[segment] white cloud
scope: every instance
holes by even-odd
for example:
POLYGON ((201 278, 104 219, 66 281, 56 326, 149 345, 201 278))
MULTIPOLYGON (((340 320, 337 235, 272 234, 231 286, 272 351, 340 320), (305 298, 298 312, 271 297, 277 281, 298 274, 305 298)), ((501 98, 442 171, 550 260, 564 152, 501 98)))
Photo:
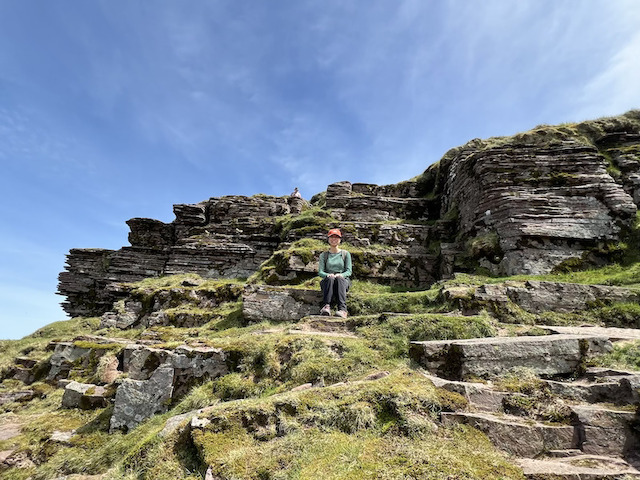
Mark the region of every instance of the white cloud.
MULTIPOLYGON (((640 32, 638 32, 613 56, 604 70, 597 75, 585 86, 581 100, 583 104, 580 114, 584 119, 605 115, 617 115, 635 108, 640 108, 640 32)), ((640 26, 640 15, 636 24, 640 26)))

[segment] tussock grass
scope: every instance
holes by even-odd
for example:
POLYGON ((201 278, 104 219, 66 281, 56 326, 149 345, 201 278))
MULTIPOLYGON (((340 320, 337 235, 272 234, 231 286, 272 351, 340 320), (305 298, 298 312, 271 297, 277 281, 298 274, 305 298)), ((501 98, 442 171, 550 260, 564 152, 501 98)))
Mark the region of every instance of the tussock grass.
POLYGON ((479 432, 463 427, 446 430, 434 428, 434 420, 439 411, 460 407, 464 402, 461 396, 437 389, 425 378, 408 370, 399 370, 382 380, 282 395, 260 400, 230 402, 213 408, 206 415, 212 423, 203 430, 194 432, 194 441, 206 464, 211 465, 215 474, 223 478, 341 479, 380 478, 498 478, 522 478, 520 471, 495 452, 489 441, 479 432))

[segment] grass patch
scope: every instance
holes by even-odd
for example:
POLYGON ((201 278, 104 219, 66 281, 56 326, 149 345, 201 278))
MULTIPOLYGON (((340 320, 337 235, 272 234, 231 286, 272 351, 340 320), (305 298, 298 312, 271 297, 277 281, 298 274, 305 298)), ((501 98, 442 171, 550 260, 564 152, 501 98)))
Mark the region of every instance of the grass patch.
POLYGON ((206 413, 211 423, 205 429, 196 431, 193 438, 206 463, 212 466, 214 473, 222 478, 342 479, 379 478, 498 478, 522 478, 520 471, 506 462, 503 456, 496 452, 485 436, 470 428, 436 429, 433 422, 438 411, 462 407, 463 397, 436 389, 424 376, 402 369, 379 381, 280 395, 268 399, 223 403, 206 413))
POLYGON ((590 365, 595 366, 622 369, 640 370, 640 340, 624 342, 615 343, 612 352, 602 355, 594 357, 588 361, 590 365))

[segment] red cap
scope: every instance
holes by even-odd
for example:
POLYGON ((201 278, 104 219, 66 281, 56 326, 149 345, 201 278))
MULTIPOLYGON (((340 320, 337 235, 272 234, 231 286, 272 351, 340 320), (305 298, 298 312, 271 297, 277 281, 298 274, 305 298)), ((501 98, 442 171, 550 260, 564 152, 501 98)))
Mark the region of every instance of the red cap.
POLYGON ((338 228, 329 230, 328 235, 329 236, 335 235, 339 237, 343 237, 342 236, 340 229, 336 229, 338 228))

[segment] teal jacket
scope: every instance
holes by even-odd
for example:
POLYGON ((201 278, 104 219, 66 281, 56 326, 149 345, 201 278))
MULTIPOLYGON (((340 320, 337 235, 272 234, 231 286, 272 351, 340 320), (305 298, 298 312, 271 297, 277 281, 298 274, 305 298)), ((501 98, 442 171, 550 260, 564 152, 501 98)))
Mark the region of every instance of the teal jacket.
POLYGON ((321 253, 319 259, 318 275, 323 278, 327 277, 328 274, 341 274, 343 277, 348 278, 352 275, 352 261, 350 252, 341 249, 338 253, 333 254, 328 251, 321 253))

